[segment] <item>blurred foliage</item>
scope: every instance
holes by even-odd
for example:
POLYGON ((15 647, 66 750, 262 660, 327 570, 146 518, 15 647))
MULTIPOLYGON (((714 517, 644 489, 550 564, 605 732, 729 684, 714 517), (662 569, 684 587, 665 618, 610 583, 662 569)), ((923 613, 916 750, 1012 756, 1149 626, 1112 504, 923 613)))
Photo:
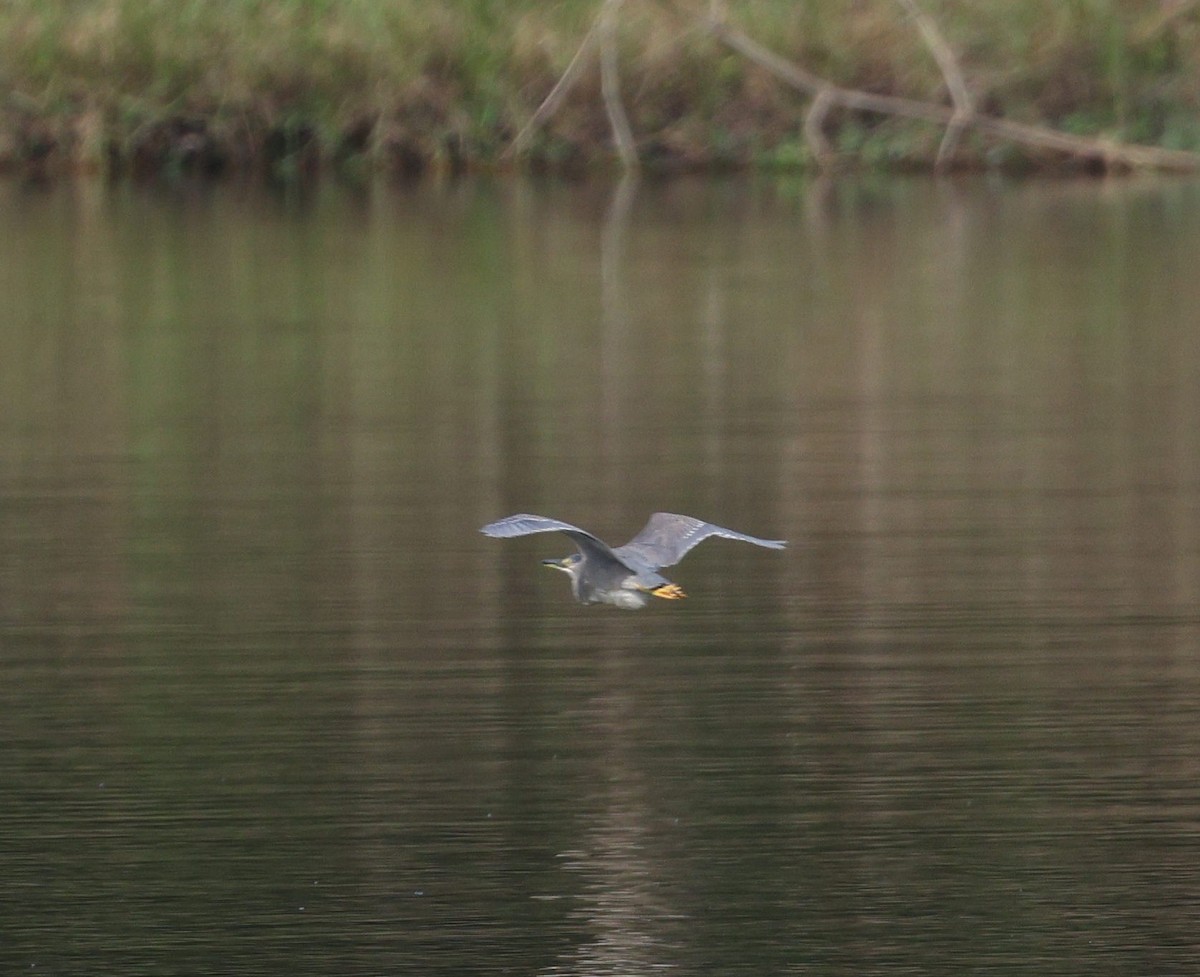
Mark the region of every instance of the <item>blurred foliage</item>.
MULTIPOLYGON (((388 157, 449 166, 493 161, 567 68, 600 5, 598 0, 459 0, 438 5, 416 0, 70 0, 9 0, 0 7, 0 77, 6 96, 0 157, 17 157, 30 145, 54 145, 79 162, 83 141, 75 131, 82 116, 107 135, 111 159, 131 159, 147 131, 183 119, 201 119, 214 151, 226 160, 252 158, 270 143, 272 131, 304 121, 319 159, 388 157)), ((1200 4, 1183 0, 921 0, 959 58, 977 104, 989 112, 1084 134, 1106 134, 1179 148, 1196 148, 1200 95, 1200 4)), ((622 88, 637 135, 665 163, 808 165, 812 156, 798 141, 804 101, 682 19, 672 4, 630 0, 621 7, 622 88)), ((728 6, 738 26, 767 47, 844 86, 944 102, 944 80, 902 5, 890 0, 749 0, 728 6)), ((546 149, 546 161, 610 158, 611 146, 594 65, 572 91, 532 150, 546 149)), ((915 132, 916 123, 882 125, 840 114, 830 118, 836 147, 869 162, 910 161, 936 150, 937 137, 915 132)))

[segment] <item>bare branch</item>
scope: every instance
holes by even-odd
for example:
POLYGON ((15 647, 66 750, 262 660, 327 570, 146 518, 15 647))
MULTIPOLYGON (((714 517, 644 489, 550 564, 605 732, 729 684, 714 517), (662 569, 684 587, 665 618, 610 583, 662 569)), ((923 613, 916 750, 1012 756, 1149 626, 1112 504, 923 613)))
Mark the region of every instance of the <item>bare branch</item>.
POLYGON ((634 137, 621 100, 620 92, 616 30, 617 17, 622 0, 605 0, 598 22, 601 33, 601 74, 602 94, 617 150, 623 165, 626 169, 637 169, 639 162, 634 137))
POLYGON ((968 115, 974 111, 972 99, 956 57, 933 20, 914 0, 897 0, 912 16, 925 43, 938 65, 945 80, 953 103, 959 113, 968 115))
MULTIPOLYGON (((952 106, 841 87, 768 49, 729 23, 724 0, 709 0, 704 9, 697 9, 696 0, 660 0, 666 7, 712 34, 718 40, 784 82, 814 99, 804 120, 804 135, 822 165, 834 158, 822 125, 833 107, 926 121, 947 127, 934 164, 940 167, 950 158, 962 133, 970 128, 991 137, 1038 149, 1099 161, 1106 166, 1195 172, 1200 169, 1200 153, 1118 143, 1110 139, 1082 137, 978 113, 957 59, 935 23, 914 0, 896 0, 911 15, 946 82, 952 106)), ((638 164, 635 140, 621 99, 616 29, 622 0, 606 0, 561 77, 500 158, 519 156, 538 126, 551 117, 580 76, 595 48, 599 45, 602 95, 617 150, 625 167, 633 170, 638 164)), ((1178 0, 1183 9, 1191 8, 1200 0, 1178 0)))
POLYGON ((819 91, 813 100, 804 122, 804 134, 819 165, 826 166, 832 161, 834 154, 824 134, 823 127, 824 120, 832 103, 830 90, 826 88, 819 91))
POLYGON ((966 125, 966 120, 956 115, 949 122, 939 146, 934 163, 935 170, 942 170, 953 155, 966 125))
POLYGON ((709 29, 714 35, 729 47, 747 57, 792 86, 815 96, 825 89, 833 87, 821 78, 802 69, 790 61, 776 54, 735 28, 730 27, 725 18, 710 20, 709 29))
POLYGON ((524 149, 535 130, 555 113, 562 100, 578 80, 596 43, 607 6, 606 5, 589 29, 572 59, 561 76, 526 124, 518 133, 506 150, 501 155, 501 160, 517 156, 524 149))
MULTIPOLYGON (((1193 172, 1200 170, 1200 153, 1118 143, 1107 139, 1077 136, 1041 127, 961 110, 958 100, 953 108, 933 103, 840 87, 806 70, 755 41, 723 19, 715 20, 700 14, 685 0, 670 0, 669 6, 687 17, 701 19, 716 38, 799 91, 827 101, 815 118, 818 123, 831 106, 927 121, 952 127, 953 135, 947 133, 951 149, 960 131, 969 127, 991 136, 1038 149, 1054 151, 1082 158, 1099 160, 1106 166, 1193 172)), ((814 129, 811 118, 806 121, 805 132, 810 139, 814 129)), ((966 106, 971 104, 968 92, 966 106)))
POLYGON ((954 152, 961 134, 974 113, 973 101, 957 59, 932 18, 918 5, 917 0, 897 0, 909 13, 915 22, 924 41, 938 65, 949 91, 954 108, 954 113, 944 135, 935 160, 935 169, 941 169, 954 152))

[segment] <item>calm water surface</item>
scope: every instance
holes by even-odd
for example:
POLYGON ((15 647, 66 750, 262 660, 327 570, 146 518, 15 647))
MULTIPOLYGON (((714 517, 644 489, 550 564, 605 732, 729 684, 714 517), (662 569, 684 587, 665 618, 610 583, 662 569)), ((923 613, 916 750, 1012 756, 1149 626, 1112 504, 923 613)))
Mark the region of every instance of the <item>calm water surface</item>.
POLYGON ((563 186, 469 184, 357 194, 331 187, 296 201, 240 189, 0 188, 0 845, 0 972, 54 974, 1011 974, 1194 974, 1200 938, 1200 184, 845 182, 563 186), (490 541, 476 527, 513 511, 547 512, 622 543, 654 509, 684 511, 793 545, 781 554, 716 540, 671 572, 691 597, 633 613, 574 605, 564 578, 537 565, 570 549, 558 537, 490 541))

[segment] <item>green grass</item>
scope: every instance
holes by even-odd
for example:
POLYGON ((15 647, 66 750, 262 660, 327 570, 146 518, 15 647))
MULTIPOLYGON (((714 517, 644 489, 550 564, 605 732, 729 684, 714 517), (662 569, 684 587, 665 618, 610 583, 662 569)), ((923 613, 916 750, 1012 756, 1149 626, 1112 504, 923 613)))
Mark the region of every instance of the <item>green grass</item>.
MULTIPOLYGON (((599 0, 176 0, 9 0, 0 6, 0 82, 5 98, 0 124, 0 160, 47 159, 64 166, 153 168, 187 164, 201 145, 215 167, 280 162, 318 167, 332 160, 407 167, 487 165, 494 162, 567 65, 599 6, 599 0)), ((978 104, 1008 117, 1179 148, 1200 149, 1200 4, 1163 5, 1131 0, 921 0, 957 53, 978 104)), ((623 94, 642 151, 664 165, 812 165, 799 131, 804 101, 652 0, 625 0, 620 27, 623 94)), ((742 0, 728 4, 739 26, 762 43, 841 84, 925 99, 946 99, 938 69, 896 0, 742 0)), ((532 144, 533 159, 549 166, 592 165, 613 156, 594 65, 532 144)), ((831 142, 851 157, 884 165, 918 165, 935 154, 940 134, 916 124, 835 114, 831 142)))

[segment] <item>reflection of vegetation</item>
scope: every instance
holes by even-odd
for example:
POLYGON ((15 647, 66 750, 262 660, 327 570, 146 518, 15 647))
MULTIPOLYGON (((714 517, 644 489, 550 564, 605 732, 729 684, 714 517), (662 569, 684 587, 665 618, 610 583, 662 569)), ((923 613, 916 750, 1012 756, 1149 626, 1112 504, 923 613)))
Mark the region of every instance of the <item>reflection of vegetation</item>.
MULTIPOLYGON (((0 9, 0 56, 12 95, 0 142, 0 157, 32 161, 67 160, 77 165, 209 170, 267 160, 278 175, 291 177, 330 159, 351 169, 381 160, 405 170, 464 167, 497 158, 568 65, 599 4, 598 0, 426 3, 421 0, 314 2, 310 0, 218 0, 183 5, 165 0, 77 0, 69 5, 14 0, 0 9)), ((1070 131, 1193 149, 1200 146, 1196 94, 1200 89, 1200 3, 1147 5, 1128 0, 1047 4, 1041 0, 921 0, 961 60, 977 106, 1004 117, 1051 124, 1070 131)), ((623 93, 643 158, 661 165, 747 164, 808 165, 811 158, 797 138, 802 107, 798 99, 703 31, 689 29, 677 12, 687 4, 625 2, 618 23, 623 93)), ((944 101, 944 78, 896 0, 796 4, 790 0, 758 0, 728 5, 737 26, 770 48, 842 86, 944 101)), ((535 161, 555 166, 581 165, 612 152, 597 71, 588 71, 530 146, 535 161)), ((940 134, 915 123, 857 124, 834 143, 880 163, 929 161, 937 151, 940 134)))

